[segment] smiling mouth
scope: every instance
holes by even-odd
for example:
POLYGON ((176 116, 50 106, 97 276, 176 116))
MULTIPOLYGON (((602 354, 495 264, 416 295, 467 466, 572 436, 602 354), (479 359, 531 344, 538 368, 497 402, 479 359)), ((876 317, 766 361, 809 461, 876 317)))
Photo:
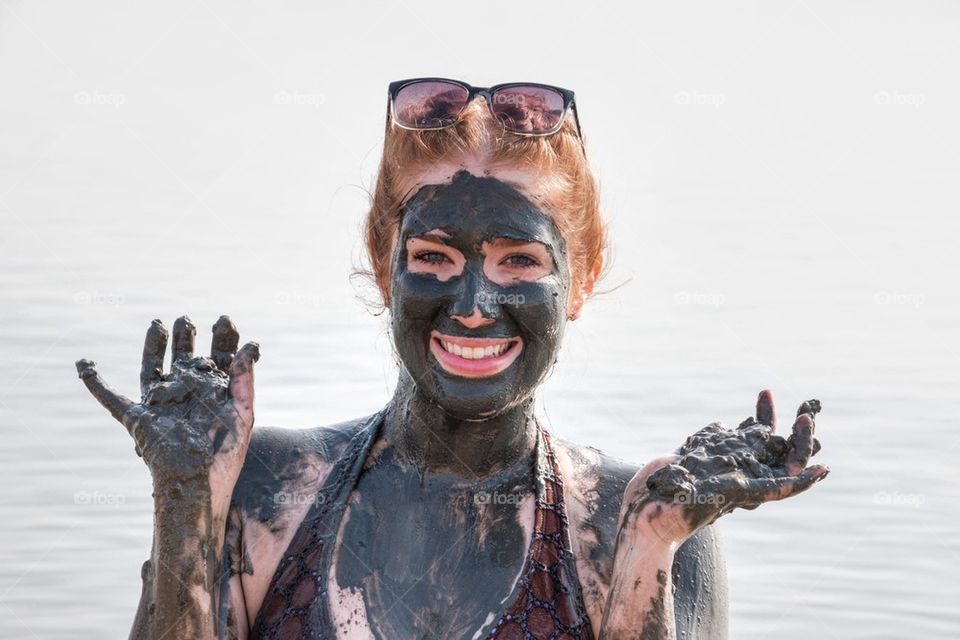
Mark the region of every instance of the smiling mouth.
POLYGON ((433 331, 430 337, 430 350, 445 371, 454 375, 471 378, 485 377, 495 375, 508 368, 519 355, 523 347, 522 341, 519 337, 501 338, 470 338, 448 335, 433 331))

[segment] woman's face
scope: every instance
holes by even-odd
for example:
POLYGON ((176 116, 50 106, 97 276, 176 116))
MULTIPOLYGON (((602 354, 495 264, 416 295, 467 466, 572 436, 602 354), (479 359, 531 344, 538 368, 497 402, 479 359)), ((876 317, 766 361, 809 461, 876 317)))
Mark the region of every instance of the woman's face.
POLYGON ((550 217, 512 184, 524 187, 512 175, 509 183, 495 177, 478 177, 462 169, 450 181, 423 186, 406 202, 393 261, 391 299, 392 326, 395 345, 404 366, 420 390, 450 414, 463 419, 480 419, 495 415, 530 397, 556 360, 567 316, 570 275, 564 239, 550 217))

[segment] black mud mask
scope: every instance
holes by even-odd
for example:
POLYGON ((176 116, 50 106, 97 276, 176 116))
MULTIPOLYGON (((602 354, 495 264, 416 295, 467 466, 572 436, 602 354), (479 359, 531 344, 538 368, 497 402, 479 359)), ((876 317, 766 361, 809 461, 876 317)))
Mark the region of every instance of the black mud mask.
POLYGON ((564 239, 552 220, 519 191, 498 179, 477 177, 460 170, 449 184, 423 186, 405 205, 393 267, 391 295, 392 332, 396 350, 419 395, 440 405, 445 412, 459 419, 482 419, 499 414, 531 397, 556 360, 566 320, 570 276, 564 239), (494 375, 478 378, 461 377, 445 370, 430 349, 432 331, 454 336, 477 338, 520 338, 523 345, 519 355, 506 369, 494 375), (497 239, 543 244, 553 261, 552 272, 534 281, 520 281, 501 286, 485 276, 482 244, 497 239), (407 240, 439 229, 449 237, 443 241, 465 257, 463 272, 444 281, 433 274, 411 272, 408 268, 407 240), (470 317, 477 309, 488 322, 483 326, 469 329, 451 316, 470 317))

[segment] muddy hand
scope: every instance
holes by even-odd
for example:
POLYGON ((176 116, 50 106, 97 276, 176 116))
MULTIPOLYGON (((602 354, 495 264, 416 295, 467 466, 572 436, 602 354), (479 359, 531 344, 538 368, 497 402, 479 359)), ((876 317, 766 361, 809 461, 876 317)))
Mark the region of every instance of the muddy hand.
POLYGON ((187 316, 176 319, 173 329, 172 361, 169 373, 163 374, 164 356, 168 341, 168 331, 159 320, 154 320, 146 334, 140 379, 141 401, 136 403, 111 389, 101 378, 93 361, 81 360, 76 363, 78 373, 91 393, 128 431, 134 440, 137 453, 143 457, 154 478, 155 485, 185 487, 197 480, 209 481, 210 490, 215 498, 230 494, 244 460, 254 419, 254 384, 253 365, 259 358, 259 346, 251 341, 238 350, 239 336, 236 328, 227 316, 221 316, 213 328, 213 337, 210 357, 194 357, 195 327, 187 316))
POLYGON ((819 400, 809 400, 801 405, 790 436, 786 439, 776 434, 776 419, 771 392, 765 390, 759 394, 755 415, 743 421, 737 429, 731 430, 718 423, 711 424, 694 434, 673 454, 653 461, 640 470, 628 486, 626 494, 623 525, 649 529, 666 542, 681 542, 694 532, 737 508, 754 509, 763 503, 788 498, 805 491, 828 474, 829 468, 819 465, 808 466, 811 457, 821 448, 814 435, 815 417, 821 408, 819 400))

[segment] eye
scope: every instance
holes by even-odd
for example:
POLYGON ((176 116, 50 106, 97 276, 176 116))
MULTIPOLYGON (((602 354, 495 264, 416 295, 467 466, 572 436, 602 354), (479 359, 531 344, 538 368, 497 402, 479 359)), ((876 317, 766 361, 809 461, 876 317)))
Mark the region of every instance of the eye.
POLYGON ((450 261, 446 255, 440 252, 434 251, 421 251, 414 254, 414 259, 420 262, 431 264, 442 264, 450 261))
POLYGON ((540 262, 531 256, 524 254, 512 254, 503 260, 502 263, 508 266, 522 268, 530 268, 540 266, 540 262))

